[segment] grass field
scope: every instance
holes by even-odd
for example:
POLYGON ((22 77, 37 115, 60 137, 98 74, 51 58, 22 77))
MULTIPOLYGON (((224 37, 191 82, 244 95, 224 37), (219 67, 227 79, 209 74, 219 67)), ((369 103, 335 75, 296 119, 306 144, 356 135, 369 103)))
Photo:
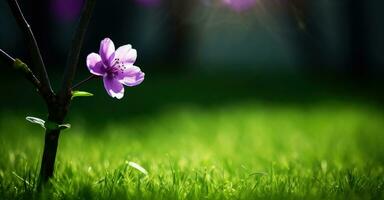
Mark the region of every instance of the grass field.
MULTIPOLYGON (((70 116, 71 129, 62 133, 58 153, 55 177, 52 182, 53 187, 40 194, 33 192, 43 145, 43 130, 37 126, 26 122, 24 108, 14 111, 3 109, 0 120, 0 199, 29 199, 33 198, 62 199, 384 199, 384 193, 384 116, 382 110, 369 103, 330 98, 308 103, 268 103, 269 101, 242 97, 238 99, 215 105, 211 102, 209 107, 181 100, 177 103, 156 107, 157 111, 144 114, 137 114, 138 107, 133 107, 134 112, 108 112, 104 101, 104 107, 99 109, 93 103, 88 107, 80 99, 70 116), (138 163, 148 171, 148 176, 130 166, 128 162, 138 163)), ((135 89, 131 99, 127 98, 125 103, 111 106, 111 111, 116 111, 119 106, 137 105, 136 100, 141 98, 140 89, 135 89)), ((168 95, 166 87, 160 97, 164 99, 168 95)), ((153 86, 148 85, 143 91, 151 91, 153 86)), ((151 99, 141 103, 150 105, 151 99)), ((96 95, 104 96, 102 92, 96 95)))

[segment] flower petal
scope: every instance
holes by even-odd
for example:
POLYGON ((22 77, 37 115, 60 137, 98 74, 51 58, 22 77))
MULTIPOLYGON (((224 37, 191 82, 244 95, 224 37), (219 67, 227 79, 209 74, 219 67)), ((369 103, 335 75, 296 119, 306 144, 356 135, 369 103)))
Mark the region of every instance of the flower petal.
POLYGON ((92 53, 87 56, 86 63, 89 70, 92 74, 101 76, 105 74, 105 69, 103 63, 100 61, 102 61, 101 57, 97 54, 96 53, 92 53))
POLYGON ((123 71, 119 71, 119 72, 116 77, 117 80, 121 83, 127 86, 134 86, 138 85, 142 82, 143 82, 145 74, 141 71, 139 67, 131 65, 126 67, 128 68, 123 71))
POLYGON ((107 92, 110 96, 115 98, 120 99, 124 96, 124 88, 122 84, 120 82, 113 78, 109 76, 104 76, 103 78, 104 86, 107 92))
POLYGON ((110 66, 109 63, 110 65, 109 61, 111 57, 115 51, 115 47, 113 41, 111 39, 107 38, 103 39, 100 44, 99 55, 101 56, 102 60, 105 65, 110 66))
POLYGON ((114 58, 119 60, 120 62, 126 64, 133 64, 136 60, 137 56, 137 52, 134 48, 133 50, 131 45, 126 45, 119 47, 115 52, 114 58))

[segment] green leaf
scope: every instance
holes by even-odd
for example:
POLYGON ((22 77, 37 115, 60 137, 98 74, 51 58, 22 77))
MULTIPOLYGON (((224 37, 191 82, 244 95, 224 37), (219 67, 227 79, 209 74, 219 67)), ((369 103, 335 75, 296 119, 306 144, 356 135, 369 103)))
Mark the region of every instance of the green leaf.
POLYGON ((72 95, 71 99, 73 99, 75 97, 86 97, 93 96, 93 94, 85 91, 72 91, 72 95))
POLYGON ((25 72, 31 71, 30 70, 26 64, 19 59, 15 59, 14 64, 13 62, 13 67, 16 69, 20 69, 25 72))

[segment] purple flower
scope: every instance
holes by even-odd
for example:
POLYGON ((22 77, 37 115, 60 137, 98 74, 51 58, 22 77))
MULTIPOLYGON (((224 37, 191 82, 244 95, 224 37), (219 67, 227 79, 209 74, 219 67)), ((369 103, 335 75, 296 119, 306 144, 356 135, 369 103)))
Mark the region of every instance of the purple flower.
POLYGON ((64 21, 66 22, 75 20, 79 15, 83 4, 84 0, 53 0, 51 4, 51 9, 55 16, 59 18, 59 20, 64 21))
POLYGON ((137 53, 135 49, 132 49, 132 45, 126 45, 119 47, 115 52, 115 46, 111 39, 107 38, 101 41, 99 52, 99 54, 95 53, 90 53, 87 57, 87 66, 90 72, 95 75, 103 77, 104 86, 107 92, 110 96, 115 98, 120 99, 124 96, 124 85, 129 86, 135 86, 141 83, 144 79, 145 74, 141 71, 139 67, 133 65, 137 57, 137 53))
POLYGON ((140 4, 144 6, 158 6, 161 2, 161 0, 134 0, 139 4, 140 4))
POLYGON ((251 8, 255 5, 256 1, 257 0, 223 0, 223 3, 228 6, 232 9, 236 11, 237 12, 241 12, 247 10, 251 8))

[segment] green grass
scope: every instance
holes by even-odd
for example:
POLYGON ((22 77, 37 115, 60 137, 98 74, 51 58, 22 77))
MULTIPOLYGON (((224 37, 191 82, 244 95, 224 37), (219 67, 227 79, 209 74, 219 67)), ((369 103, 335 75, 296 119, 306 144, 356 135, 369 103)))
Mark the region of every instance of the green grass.
POLYGON ((177 104, 166 106, 154 113, 136 116, 130 115, 113 120, 115 116, 123 113, 98 115, 96 120, 86 119, 87 114, 73 113, 70 121, 73 127, 61 135, 53 187, 43 194, 35 194, 33 189, 38 171, 43 142, 42 129, 35 125, 29 124, 23 119, 24 113, 1 112, 0 120, 0 199, 28 199, 34 198, 82 199, 259 199, 384 199, 384 187, 384 116, 380 110, 362 103, 347 103, 343 101, 323 101, 303 106, 290 104, 271 104, 252 100, 229 103, 223 105, 206 107, 190 104, 177 104), (150 172, 147 176, 126 164, 130 161, 138 163, 150 172))
POLYGON ((240 74, 236 72, 236 80, 232 74, 191 74, 147 76, 146 82, 138 87, 127 89, 126 97, 119 102, 107 96, 100 81, 91 82, 82 89, 94 93, 96 97, 75 99, 68 120, 72 128, 62 133, 59 146, 55 175, 51 188, 42 193, 34 192, 44 140, 43 130, 39 126, 28 123, 24 118, 28 115, 43 117, 45 113, 40 99, 32 89, 25 89, 27 83, 17 76, 6 76, 4 82, 21 84, 3 84, 0 89, 4 95, 0 98, 0 199, 201 199, 384 199, 384 150, 382 146, 384 139, 384 114, 382 104, 384 98, 380 84, 374 82, 361 87, 339 80, 330 80, 300 77, 290 74, 278 76, 258 73, 240 74), (149 173, 145 175, 127 164, 134 161, 144 167, 149 173))

